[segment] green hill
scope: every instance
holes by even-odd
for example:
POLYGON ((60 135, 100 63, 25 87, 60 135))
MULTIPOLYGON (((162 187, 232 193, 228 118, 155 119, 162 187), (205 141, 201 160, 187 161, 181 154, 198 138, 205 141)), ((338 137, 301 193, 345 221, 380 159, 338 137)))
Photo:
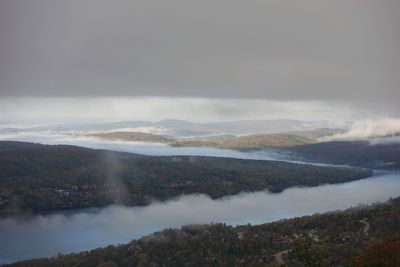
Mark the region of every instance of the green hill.
POLYGON ((100 150, 88 149, 80 147, 60 145, 45 145, 15 142, 0 142, 0 212, 11 212, 31 210, 38 211, 73 208, 100 207, 116 203, 127 205, 147 205, 153 200, 165 200, 185 194, 201 193, 216 198, 248 191, 258 191, 267 189, 273 192, 279 192, 289 187, 298 186, 315 186, 328 183, 340 183, 364 178, 371 175, 372 171, 362 169, 327 167, 272 161, 190 156, 149 156, 100 150))
POLYGON ((238 136, 230 135, 222 135, 206 137, 182 138, 176 138, 169 136, 156 135, 147 133, 129 132, 114 132, 90 134, 86 136, 96 137, 109 140, 115 140, 130 141, 154 143, 164 143, 172 146, 193 147, 213 147, 225 149, 255 149, 269 147, 275 148, 282 147, 290 147, 300 145, 309 144, 317 142, 316 137, 319 135, 315 132, 308 131, 304 132, 297 132, 262 134, 255 134, 238 136))

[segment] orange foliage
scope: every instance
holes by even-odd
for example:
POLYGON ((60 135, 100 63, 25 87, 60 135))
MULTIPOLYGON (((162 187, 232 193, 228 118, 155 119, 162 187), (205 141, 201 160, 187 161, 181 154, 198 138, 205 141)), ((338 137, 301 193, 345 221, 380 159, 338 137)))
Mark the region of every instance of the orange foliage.
POLYGON ((353 263, 355 267, 373 267, 377 266, 384 267, 400 267, 400 237, 395 238, 386 238, 381 242, 369 248, 357 256, 353 259, 353 263))

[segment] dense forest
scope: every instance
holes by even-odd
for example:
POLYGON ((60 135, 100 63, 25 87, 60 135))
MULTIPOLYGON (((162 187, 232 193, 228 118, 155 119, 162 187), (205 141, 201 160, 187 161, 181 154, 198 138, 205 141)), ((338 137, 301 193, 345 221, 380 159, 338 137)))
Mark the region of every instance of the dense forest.
POLYGON ((96 249, 91 251, 59 256, 54 258, 31 260, 9 265, 14 267, 37 266, 83 266, 87 267, 122 266, 279 266, 343 266, 366 267, 397 267, 400 263, 400 197, 384 203, 352 208, 342 212, 333 212, 283 220, 276 222, 253 226, 245 225, 235 227, 223 224, 199 225, 192 225, 184 226, 180 229, 168 229, 131 241, 129 244, 96 249))
POLYGON ((154 134, 128 131, 100 132, 96 133, 86 134, 86 136, 95 137, 108 140, 117 140, 137 142, 162 143, 172 146, 193 147, 214 147, 224 149, 253 149, 290 147, 307 144, 318 143, 320 138, 332 135, 341 131, 339 129, 325 128, 319 128, 314 130, 292 131, 269 133, 259 133, 235 135, 233 134, 221 134, 204 136, 190 137, 176 137, 165 135, 158 135, 154 134))
POLYGON ((333 141, 331 142, 326 142, 314 144, 310 144, 293 147, 288 149, 289 151, 293 152, 296 158, 301 158, 304 160, 334 164, 341 164, 353 166, 357 166, 371 168, 386 168, 400 169, 400 143, 390 143, 372 144, 368 141, 333 141))
POLYGON ((135 132, 101 132, 103 133, 98 133, 86 134, 85 136, 101 138, 101 139, 112 140, 117 140, 128 141, 137 142, 158 143, 163 143, 168 144, 176 142, 176 139, 170 136, 158 135, 149 133, 135 132))
POLYGON ((369 141, 339 141, 319 142, 318 138, 336 133, 338 129, 318 129, 311 131, 298 131, 283 133, 261 134, 256 134, 239 136, 229 135, 189 138, 178 138, 144 133, 122 132, 114 132, 93 134, 89 135, 111 140, 115 139, 127 141, 155 142, 164 143, 173 146, 196 147, 215 147, 225 149, 229 149, 248 150, 268 148, 276 148, 286 152, 290 152, 295 159, 300 159, 305 161, 370 168, 400 169, 400 143, 372 143, 369 141))
POLYGON ((245 191, 255 191, 267 189, 273 192, 279 192, 291 186, 316 186, 321 184, 346 182, 367 177, 372 174, 371 170, 348 168, 322 167, 303 164, 295 164, 275 161, 247 160, 227 158, 184 156, 149 156, 90 149, 80 147, 60 145, 46 145, 17 142, 0 142, 0 211, 5 212, 27 211, 43 211, 68 208, 99 207, 115 203, 127 205, 147 205, 154 199, 165 200, 185 194, 197 193, 208 194, 212 199, 245 191))
POLYGON ((316 142, 315 140, 301 134, 291 133, 290 132, 286 133, 255 134, 238 136, 230 135, 191 138, 179 139, 169 145, 175 146, 196 147, 215 147, 223 149, 240 149, 263 148, 267 147, 271 148, 282 147, 290 147, 298 145, 308 144, 316 142))

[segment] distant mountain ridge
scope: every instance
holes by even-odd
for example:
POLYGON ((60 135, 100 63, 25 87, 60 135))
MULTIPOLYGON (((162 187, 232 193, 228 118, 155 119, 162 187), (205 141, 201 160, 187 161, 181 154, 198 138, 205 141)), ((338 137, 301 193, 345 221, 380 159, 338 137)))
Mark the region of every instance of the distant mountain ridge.
POLYGON ((39 126, 25 127, 23 128, 13 127, 3 130, 8 132, 33 131, 42 131, 49 130, 59 132, 75 132, 73 131, 88 132, 121 131, 120 129, 132 128, 132 131, 140 132, 133 129, 148 129, 147 133, 152 133, 165 132, 166 135, 170 135, 176 137, 193 137, 217 135, 230 135, 259 134, 285 132, 292 131, 299 131, 314 130, 320 128, 329 128, 330 124, 325 121, 305 121, 281 119, 271 120, 247 120, 237 121, 215 122, 192 122, 181 120, 171 119, 167 119, 156 122, 146 121, 122 121, 98 123, 72 123, 54 124, 39 126))

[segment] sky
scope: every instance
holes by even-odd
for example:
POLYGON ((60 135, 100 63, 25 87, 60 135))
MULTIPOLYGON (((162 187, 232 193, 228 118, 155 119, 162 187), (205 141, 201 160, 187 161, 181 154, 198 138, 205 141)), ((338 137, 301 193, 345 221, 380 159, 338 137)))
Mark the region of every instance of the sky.
POLYGON ((227 120, 233 117, 260 118, 249 113, 249 106, 260 106, 260 100, 267 106, 276 106, 275 110, 257 110, 264 113, 264 119, 270 114, 286 113, 280 117, 290 117, 297 108, 299 118, 312 114, 311 119, 323 117, 329 109, 328 119, 335 117, 353 119, 363 116, 400 117, 400 72, 400 15, 400 2, 396 0, 312 0, 296 1, 276 0, 264 1, 210 0, 132 1, 78 0, 64 1, 42 0, 2 0, 0 6, 0 111, 3 116, 29 116, 46 113, 65 118, 74 111, 81 116, 92 117, 91 113, 104 115, 103 106, 111 106, 113 110, 131 108, 129 115, 141 112, 142 108, 132 109, 132 106, 157 106, 156 110, 169 111, 173 101, 176 112, 161 112, 158 116, 180 116, 193 114, 194 119, 224 119, 220 110, 225 110, 227 120), (87 116, 87 109, 79 110, 82 101, 92 108, 87 116), (196 110, 204 110, 204 118, 197 118, 196 110), (187 109, 194 102, 201 103, 193 109, 187 109), (214 108, 202 109, 212 101, 214 108), (238 105, 228 110, 233 101, 238 105), (315 111, 323 106, 318 116, 315 111))
MULTIPOLYGON (((351 119, 355 120, 378 114, 368 109, 354 109, 349 103, 316 101, 274 101, 262 99, 235 99, 159 97, 102 97, 98 98, 78 97, 40 97, 14 97, 0 99, 0 120, 8 123, 17 122, 72 122, 76 121, 83 122, 108 122, 118 120, 135 120, 158 121, 171 118, 197 122, 210 122, 244 120, 264 120, 291 119, 307 121, 320 120, 327 120, 340 124, 351 119)), ((386 112, 380 112, 384 118, 386 112)))

